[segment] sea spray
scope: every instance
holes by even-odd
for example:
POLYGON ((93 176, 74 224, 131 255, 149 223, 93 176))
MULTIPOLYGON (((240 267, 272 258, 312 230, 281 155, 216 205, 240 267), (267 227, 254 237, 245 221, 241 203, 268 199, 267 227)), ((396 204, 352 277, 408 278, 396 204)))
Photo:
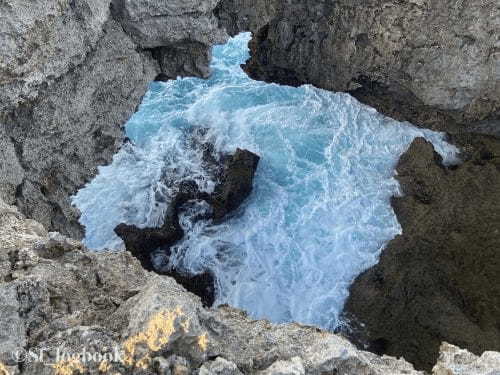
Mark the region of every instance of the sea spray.
POLYGON ((127 136, 133 141, 116 155, 111 165, 100 168, 98 176, 75 196, 74 202, 82 212, 81 223, 87 228, 86 243, 92 249, 119 248, 123 245, 113 232, 113 228, 122 222, 143 227, 160 224, 169 198, 169 187, 162 177, 168 175, 172 183, 187 178, 194 179, 208 192, 215 183, 202 168, 201 153, 189 140, 195 128, 207 129, 203 133, 219 151, 232 152, 238 147, 257 153, 261 158, 251 197, 230 219, 218 226, 205 221, 190 222, 190 212, 180 219, 187 231, 184 239, 173 248, 170 265, 196 272, 208 267, 216 274, 218 281, 217 303, 226 303, 245 309, 253 316, 279 322, 295 321, 331 329, 336 327, 351 282, 359 273, 376 263, 385 244, 401 231, 390 204, 390 197, 399 193, 394 170, 397 160, 415 137, 422 136, 433 142, 438 152, 449 162, 455 159, 456 149, 445 142, 443 134, 416 128, 407 123, 400 123, 385 117, 346 94, 327 92, 308 85, 296 88, 254 81, 247 77, 239 65, 247 59, 249 34, 241 34, 224 45, 215 47, 211 79, 184 78, 164 83, 153 83, 140 108, 127 125, 127 136))

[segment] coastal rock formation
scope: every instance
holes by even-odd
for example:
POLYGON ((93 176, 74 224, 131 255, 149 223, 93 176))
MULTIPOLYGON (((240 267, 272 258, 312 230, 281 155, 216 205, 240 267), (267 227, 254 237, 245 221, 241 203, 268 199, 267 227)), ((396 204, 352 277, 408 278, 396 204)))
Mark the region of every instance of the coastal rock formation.
POLYGON ((235 153, 226 157, 222 167, 222 174, 220 182, 216 186, 214 192, 210 198, 210 203, 213 208, 213 220, 220 221, 227 215, 238 208, 251 193, 253 185, 253 181, 258 165, 260 158, 259 156, 247 150, 237 149, 235 153))
POLYGON ((151 50, 155 59, 160 63, 161 79, 174 79, 178 76, 195 76, 207 79, 210 73, 209 66, 211 59, 211 46, 215 44, 223 44, 227 39, 227 35, 224 29, 218 27, 218 21, 213 12, 219 0, 178 0, 161 2, 148 0, 133 1, 113 0, 113 12, 125 30, 139 47, 151 50))
POLYGON ((251 31, 255 32, 268 23, 273 19, 282 4, 281 0, 220 0, 215 10, 215 13, 220 23, 232 37, 243 31, 251 31))
MULTIPOLYGON (((0 373, 13 375, 24 374, 42 375, 84 373, 93 374, 235 374, 322 374, 326 373, 384 375, 424 375, 403 360, 358 350, 343 337, 299 324, 273 325, 266 321, 251 320, 241 311, 225 306, 214 309, 203 309, 199 298, 183 289, 172 278, 149 273, 127 252, 88 252, 79 242, 68 239, 58 234, 45 232, 41 225, 25 219, 15 208, 0 201, 0 220, 4 227, 17 230, 0 232, 0 256, 11 264, 7 269, 2 269, 0 287, 0 373), (68 355, 81 355, 76 359, 68 359, 68 355)), ((485 354, 480 360, 462 350, 457 360, 445 346, 435 375, 443 374, 442 369, 451 369, 451 374, 460 374, 457 369, 476 365, 477 374, 486 374, 496 369, 498 353, 485 354)))
POLYGON ((396 356, 402 356, 420 369, 430 370, 437 359, 441 342, 446 341, 480 355, 487 350, 500 350, 500 138, 468 134, 454 137, 453 141, 463 147, 466 160, 462 165, 446 168, 430 143, 421 138, 416 139, 400 160, 396 177, 401 185, 404 196, 393 198, 392 204, 403 230, 402 234, 391 241, 383 251, 379 263, 359 276, 351 287, 345 310, 363 325, 362 334, 370 350, 396 356))
POLYGON ((312 2, 300 1, 281 2, 272 19, 267 25, 254 30, 254 37, 251 43, 251 58, 244 67, 252 78, 291 85, 310 84, 329 90, 349 92, 365 103, 394 118, 440 130, 457 130, 463 128, 478 128, 477 124, 488 125, 498 132, 500 117, 500 68, 499 64, 500 6, 497 1, 489 0, 480 2, 447 0, 443 1, 416 0, 408 1, 384 0, 352 1, 348 0, 312 2))
POLYGON ((440 353, 437 364, 433 367, 433 375, 473 375, 490 374, 492 375, 500 371, 500 353, 496 352, 485 352, 480 358, 471 353, 456 346, 451 345, 447 343, 443 343, 440 348, 440 353))
POLYGON ((183 205, 192 200, 206 199, 210 198, 208 194, 200 192, 195 182, 191 181, 185 181, 180 184, 178 188, 179 190, 170 203, 166 212, 163 225, 158 228, 139 228, 133 225, 122 224, 118 225, 115 229, 116 234, 124 241, 126 249, 135 257, 139 260, 144 268, 149 271, 155 270, 151 260, 151 252, 159 247, 167 249, 184 237, 184 232, 179 223, 179 214, 183 205))
POLYGON ((122 125, 130 118, 150 82, 160 74, 170 77, 188 74, 203 77, 207 75, 211 44, 225 42, 226 32, 219 27, 212 11, 218 3, 213 0, 168 2, 161 6, 151 1, 131 2, 104 0, 60 1, 56 0, 36 0, 29 3, 19 0, 8 0, 0 3, 0 163, 0 197, 6 202, 17 205, 23 213, 43 224, 47 229, 56 230, 79 239, 84 232, 78 222, 78 214, 70 204, 69 197, 96 174, 98 165, 108 164, 123 141, 122 125))
POLYGON ((162 225, 157 228, 139 228, 133 225, 121 224, 115 228, 115 233, 124 241, 126 250, 139 260, 143 268, 173 277, 188 290, 200 296, 204 305, 211 306, 215 299, 215 280, 213 275, 208 271, 198 275, 188 275, 176 270, 170 270, 166 272, 159 270, 153 265, 152 257, 155 250, 161 249, 166 260, 170 255, 170 248, 184 237, 184 231, 179 222, 179 216, 185 204, 192 201, 204 201, 211 206, 211 211, 203 219, 211 219, 218 223, 230 213, 236 210, 250 194, 252 190, 254 176, 260 159, 256 154, 246 150, 237 149, 233 155, 213 155, 214 149, 210 144, 199 144, 204 150, 204 162, 210 171, 217 176, 219 180, 212 194, 202 192, 194 181, 182 181, 177 188, 177 192, 169 204, 162 225), (219 159, 223 160, 219 166, 218 162, 219 159))

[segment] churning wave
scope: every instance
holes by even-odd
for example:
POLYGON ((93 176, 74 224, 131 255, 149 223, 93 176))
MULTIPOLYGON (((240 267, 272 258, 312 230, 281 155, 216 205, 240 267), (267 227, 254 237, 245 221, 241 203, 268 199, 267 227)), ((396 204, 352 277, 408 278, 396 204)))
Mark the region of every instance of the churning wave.
POLYGON ((390 197, 399 193, 393 170, 397 161, 415 137, 422 136, 433 142, 438 152, 448 161, 453 161, 457 150, 444 141, 444 135, 394 121, 361 104, 347 94, 326 92, 308 85, 296 88, 258 82, 248 78, 239 65, 247 59, 249 34, 241 34, 224 45, 214 48, 213 75, 209 80, 187 78, 165 83, 153 83, 140 108, 126 126, 127 135, 133 142, 124 146, 109 166, 100 168, 98 176, 74 197, 74 202, 82 212, 81 223, 87 228, 85 244, 92 249, 119 248, 124 246, 112 231, 121 222, 145 227, 160 224, 172 187, 183 178, 194 179, 208 192, 215 184, 201 167, 201 154, 188 139, 196 128, 208 129, 203 136, 213 142, 218 150, 232 152, 238 147, 249 149, 262 157, 256 177, 252 195, 234 217, 217 226, 207 222, 191 222, 186 214, 181 220, 189 231, 184 240, 175 246, 171 264, 196 272, 209 267, 218 277, 218 303, 227 303, 247 310, 252 316, 279 322, 296 321, 332 329, 336 327, 350 284, 359 273, 376 263, 383 246, 401 231, 390 204, 390 197))

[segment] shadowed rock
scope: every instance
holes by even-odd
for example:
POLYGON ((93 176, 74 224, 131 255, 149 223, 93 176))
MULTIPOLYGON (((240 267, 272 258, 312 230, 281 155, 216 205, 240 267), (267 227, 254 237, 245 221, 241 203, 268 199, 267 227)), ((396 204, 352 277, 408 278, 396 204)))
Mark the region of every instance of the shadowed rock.
POLYGON ((181 206, 191 200, 198 199, 204 195, 199 192, 196 184, 192 181, 187 181, 180 184, 179 192, 168 207, 163 224, 160 228, 139 228, 133 225, 121 224, 115 228, 115 233, 124 241, 127 251, 131 252, 133 256, 137 258, 145 269, 152 272, 154 269, 151 259, 151 252, 156 249, 160 248, 168 248, 184 237, 184 232, 179 223, 179 210, 181 206))
POLYGON ((250 194, 252 190, 253 179, 260 159, 258 155, 246 150, 237 149, 235 153, 227 158, 224 164, 224 168, 221 181, 216 187, 214 192, 211 197, 211 204, 213 208, 213 220, 220 221, 229 213, 237 209, 250 194))
POLYGON ((255 1, 253 12, 234 12, 233 7, 244 0, 223 0, 216 9, 221 20, 232 33, 236 27, 250 29, 253 34, 250 50, 251 57, 244 66, 245 71, 254 79, 296 86, 308 83, 327 90, 349 92, 364 103, 391 117, 438 130, 455 131, 462 129, 482 129, 498 134, 500 126, 500 89, 494 56, 498 52, 497 39, 491 36, 498 35, 498 3, 493 1, 458 4, 453 0, 446 0, 433 2, 386 0, 355 1, 347 0, 309 2, 305 1, 284 2, 275 0, 255 1), (484 20, 479 25, 477 19, 484 20))
POLYGON ((233 155, 224 155, 220 158, 213 157, 214 149, 207 144, 203 144, 204 160, 206 167, 220 170, 220 181, 211 195, 200 190, 194 181, 184 181, 179 184, 178 191, 169 206, 165 215, 164 224, 158 228, 139 228, 133 225, 121 224, 115 228, 115 232, 124 242, 127 250, 138 259, 146 270, 168 275, 173 277, 188 290, 200 296, 205 305, 211 306, 215 299, 215 279, 213 274, 207 271, 197 275, 188 275, 175 269, 164 272, 156 269, 152 261, 152 253, 159 248, 163 251, 166 258, 170 257, 170 248, 184 237, 184 231, 179 223, 179 216, 184 205, 190 201, 201 200, 205 201, 212 206, 212 214, 205 218, 220 222, 228 214, 237 209, 250 194, 252 190, 254 176, 260 157, 246 150, 237 149, 233 155), (222 165, 214 165, 221 159, 223 160, 222 165))
POLYGON ((466 160, 461 166, 446 168, 430 143, 421 138, 416 139, 399 161, 397 178, 405 195, 392 198, 392 205, 404 232, 391 241, 383 252, 379 263, 359 276, 351 287, 345 313, 364 324, 361 341, 373 352, 403 357, 415 364, 416 368, 430 370, 438 357, 439 347, 442 341, 461 346, 477 354, 490 350, 500 350, 500 139, 493 137, 467 134, 453 137, 452 141, 462 146, 466 160))

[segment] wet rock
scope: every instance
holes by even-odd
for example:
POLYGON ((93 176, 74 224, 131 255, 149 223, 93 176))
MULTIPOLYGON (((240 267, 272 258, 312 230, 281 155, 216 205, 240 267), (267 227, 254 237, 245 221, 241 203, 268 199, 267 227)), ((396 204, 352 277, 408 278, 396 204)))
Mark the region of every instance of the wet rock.
POLYGON ((235 153, 226 158, 224 162, 223 171, 221 181, 216 187, 214 192, 211 197, 210 202, 213 208, 213 220, 220 221, 229 213, 237 209, 250 194, 252 190, 253 181, 260 157, 250 151, 237 149, 235 153))
POLYGON ((215 299, 215 279, 212 273, 208 271, 195 275, 188 275, 187 273, 173 269, 163 271, 156 268, 152 261, 152 255, 155 250, 160 249, 166 258, 170 255, 170 247, 182 239, 184 235, 184 231, 179 223, 179 213, 183 205, 191 200, 208 199, 208 194, 200 192, 196 184, 192 181, 185 181, 180 184, 178 193, 169 206, 162 226, 158 228, 139 228, 132 225, 120 224, 115 229, 115 233, 124 241, 126 249, 136 258, 138 259, 145 270, 155 272, 173 277, 179 284, 183 285, 186 289, 202 298, 202 301, 205 306, 211 306, 215 299))
POLYGON ((158 228, 139 228, 133 225, 120 224, 115 229, 115 233, 124 241, 126 249, 135 257, 139 260, 145 269, 149 271, 154 271, 154 267, 152 263, 151 256, 152 251, 159 248, 167 250, 184 236, 184 232, 179 223, 179 211, 184 204, 191 200, 206 198, 206 195, 200 192, 195 182, 191 181, 185 181, 180 184, 178 192, 169 205, 164 220, 164 224, 158 228))
POLYGON ((500 350, 500 139, 490 136, 467 134, 451 138, 463 147, 465 162, 458 166, 448 168, 442 165, 441 158, 430 143, 421 138, 416 139, 399 161, 396 175, 405 196, 392 198, 392 205, 404 232, 388 244, 381 256, 379 263, 359 276, 351 287, 345 310, 364 324, 365 342, 372 351, 406 358, 418 368, 430 370, 437 359, 441 342, 445 341, 462 347, 478 355, 487 350, 500 350))
POLYGON ((251 192, 255 173, 259 160, 258 156, 246 150, 237 149, 233 155, 224 155, 222 165, 218 165, 219 159, 214 154, 214 149, 208 143, 202 143, 206 167, 221 175, 221 180, 217 185, 213 194, 202 192, 194 181, 184 181, 179 184, 177 193, 168 207, 164 220, 164 224, 158 228, 139 228, 132 225, 120 224, 115 229, 115 233, 124 241, 126 249, 139 260, 146 270, 153 271, 173 277, 188 290, 200 296, 205 306, 211 306, 215 299, 215 277, 209 270, 196 275, 189 275, 177 269, 160 270, 152 263, 152 256, 154 251, 160 249, 164 258, 170 257, 170 247, 183 238, 184 232, 179 222, 179 217, 184 205, 191 201, 200 200, 207 201, 212 207, 212 213, 203 219, 222 220, 226 215, 239 207, 251 192))

